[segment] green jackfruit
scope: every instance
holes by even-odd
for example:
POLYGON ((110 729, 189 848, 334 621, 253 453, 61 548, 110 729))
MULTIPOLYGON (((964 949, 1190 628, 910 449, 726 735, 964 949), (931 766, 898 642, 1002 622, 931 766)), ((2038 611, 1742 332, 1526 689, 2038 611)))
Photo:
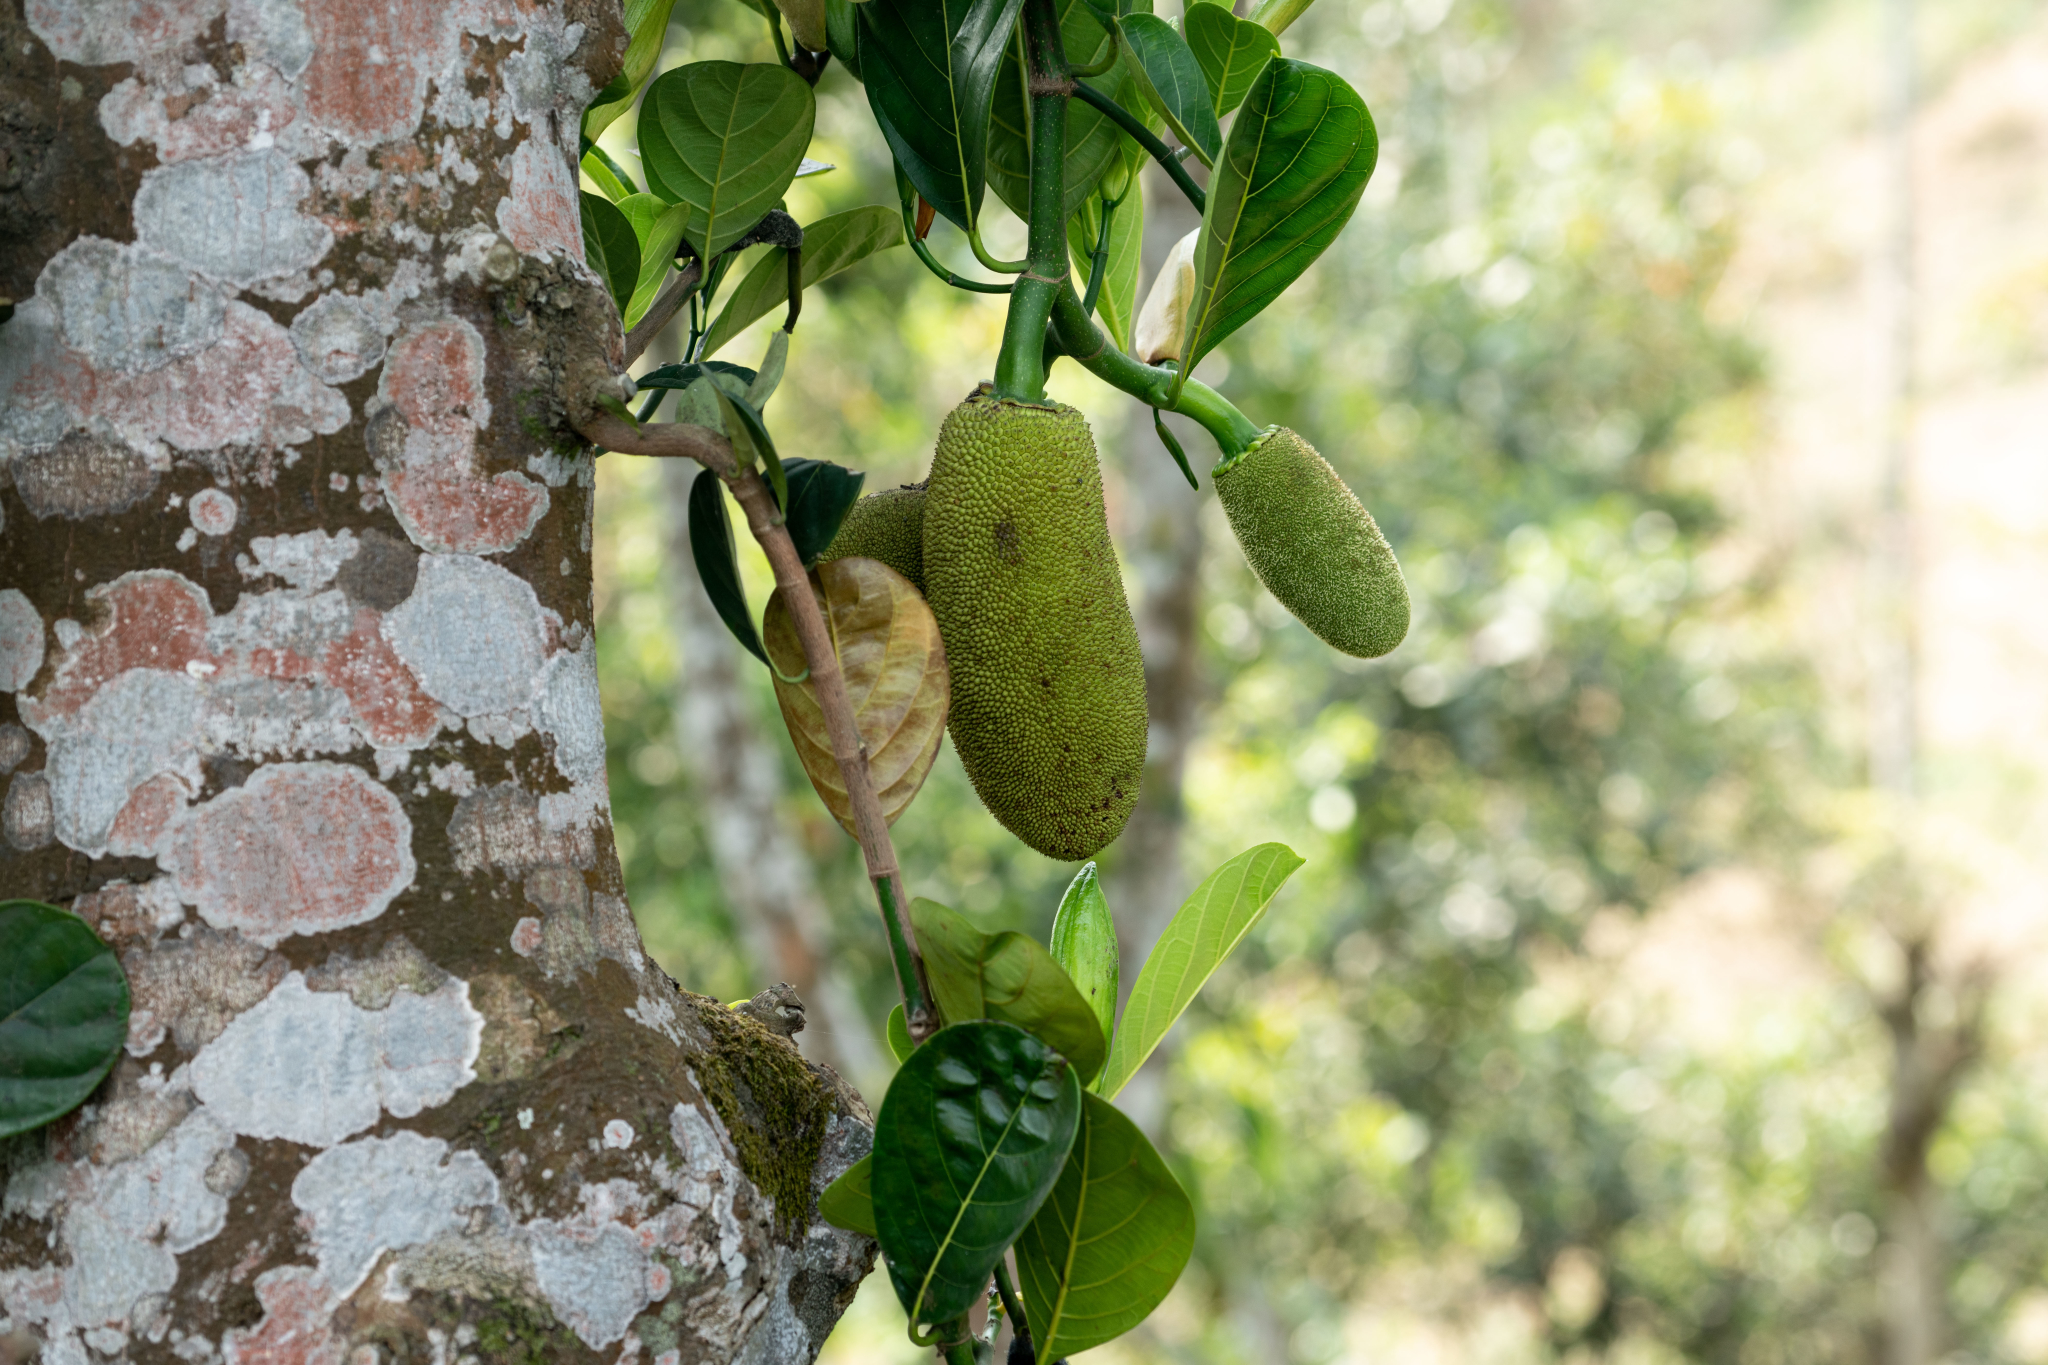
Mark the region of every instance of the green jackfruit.
POLYGON ((927 488, 923 538, 925 589, 946 649, 952 682, 951 735, 966 770, 984 804, 1006 828, 1037 851, 1061 860, 1086 859, 1119 835, 1134 805, 1146 754, 1147 706, 1139 644, 1108 530, 1096 449, 1083 414, 1062 404, 1033 405, 998 399, 985 385, 952 412, 942 426, 927 488))
POLYGON ((923 593, 923 525, 926 494, 923 484, 883 491, 859 499, 845 516, 833 541, 821 557, 824 561, 857 556, 878 560, 903 576, 923 593))
POLYGON ((1407 632, 1411 605, 1396 558, 1368 511, 1319 453, 1292 430, 1277 427, 1211 473, 1216 491, 1247 560, 1272 595, 1318 637, 1341 652, 1366 659, 1383 655, 1399 644, 1407 632))

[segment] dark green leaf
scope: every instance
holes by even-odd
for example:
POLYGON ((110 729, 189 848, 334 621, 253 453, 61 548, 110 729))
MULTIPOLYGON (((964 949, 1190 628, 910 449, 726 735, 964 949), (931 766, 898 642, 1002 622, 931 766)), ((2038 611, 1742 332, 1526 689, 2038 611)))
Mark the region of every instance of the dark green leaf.
POLYGON ((37 901, 0 901, 0 1139, 37 1128, 66 1114, 84 1101, 112 1066, 126 1043, 130 1005, 129 985, 114 952, 77 916, 37 901))
POLYGON ((724 430, 733 447, 735 458, 743 469, 752 468, 758 463, 778 503, 787 506, 789 498, 786 477, 775 446, 757 409, 744 396, 734 397, 719 386, 713 387, 722 414, 724 430))
POLYGON ((712 376, 729 393, 742 397, 756 378, 756 372, 746 367, 722 361, 703 361, 665 365, 649 372, 635 382, 641 391, 652 388, 687 389, 701 377, 712 376))
POLYGON ((1028 1224, 1060 1176, 1079 1126, 1081 1094, 1072 1066, 1044 1043, 1012 1025, 977 1020, 944 1027, 913 1054, 892 1081, 876 1124, 872 1185, 877 1234, 899 1299, 916 1324, 950 1321, 981 1299, 997 1261, 1028 1224))
POLYGON ((828 51, 857 81, 863 79, 857 53, 858 21, 854 0, 826 0, 826 19, 828 51))
POLYGON ((622 311, 631 300, 638 279, 640 264, 638 239, 630 222, 614 204, 601 196, 585 192, 581 194, 582 226, 587 262, 607 286, 622 311))
POLYGON ((899 1002, 892 1009, 887 1020, 885 1031, 890 1051, 899 1064, 908 1060, 916 1046, 909 1034, 903 1005, 899 1002))
POLYGON ((998 69, 1008 48, 1022 0, 867 0, 858 6, 858 58, 871 109, 896 159, 933 208, 965 231, 977 220, 984 191, 990 103, 998 69))
POLYGON ((1180 34, 1164 20, 1149 14, 1133 14, 1117 21, 1122 34, 1121 57, 1137 89, 1184 145, 1191 148, 1204 165, 1212 165, 1223 140, 1206 75, 1180 34))
POLYGON ((1143 964, 1121 1018, 1106 1067, 1095 1090, 1112 1098, 1140 1067, 1209 977, 1262 916, 1274 896, 1304 860, 1284 845, 1267 842, 1238 855, 1214 871, 1183 904, 1143 964))
POLYGON ((699 473, 692 485, 688 507, 688 519, 692 554, 701 584, 720 618, 743 646, 765 664, 766 656, 748 609, 736 559, 736 549, 724 503, 722 485, 717 476, 707 469, 699 473))
MULTIPOLYGON (((800 278, 807 289, 879 251, 904 243, 901 215, 897 210, 880 206, 864 206, 828 216, 804 227, 800 278)), ((766 251, 732 292, 706 334, 701 354, 710 356, 755 321, 788 303, 788 269, 782 251, 766 251)))
POLYGON ((983 1017, 1024 1027, 1073 1062, 1084 1084, 1098 1073, 1106 1057, 1105 1041, 1093 1009, 1046 949, 1028 937, 1011 931, 986 935, 965 918, 937 902, 918 897, 912 904, 912 922, 942 1018, 952 1024, 983 1017))
POLYGON ((690 208, 682 236, 706 263, 749 232, 778 203, 794 177, 811 138, 816 102, 810 87, 798 74, 781 65, 695 62, 664 73, 650 83, 638 118, 639 145, 650 190, 668 202, 690 208))
POLYGON ((800 559, 808 568, 829 547, 850 507, 858 500, 866 475, 832 463, 807 459, 795 459, 784 462, 790 500, 784 518, 800 559))
POLYGON ((1255 22, 1235 17, 1227 4, 1198 3, 1189 5, 1185 20, 1185 38, 1209 86, 1215 112, 1219 118, 1238 107, 1266 62, 1280 53, 1280 43, 1273 33, 1255 22))
POLYGON ((820 1217, 832 1225, 870 1237, 877 1236, 870 1180, 872 1156, 862 1158, 829 1185, 819 1196, 818 1209, 820 1217))
POLYGON ((1336 74, 1292 59, 1275 58, 1261 71, 1235 121, 1211 179, 1195 262, 1196 286, 1180 373, 1191 374, 1202 356, 1262 310, 1308 268, 1348 222, 1375 164, 1377 135, 1363 100, 1336 74))
MULTIPOLYGON (((1006 56, 998 82, 989 132, 987 176, 990 186, 1019 217, 1028 218, 1030 157, 1028 111, 1022 68, 1013 50, 1006 56)), ((1067 101, 1064 215, 1070 219, 1119 156, 1120 144, 1129 140, 1105 115, 1078 100, 1067 101)), ((1110 36, 1083 0, 1058 0, 1065 54, 1072 65, 1091 65, 1108 55, 1110 36)), ((1135 100, 1124 68, 1120 62, 1090 83, 1126 107, 1149 111, 1141 96, 1135 100)))
POLYGON ((1119 983, 1120 961, 1114 921, 1098 877, 1096 863, 1086 863, 1070 883, 1057 910, 1051 935, 1051 949, 1053 956, 1096 1015, 1106 1045, 1113 1034, 1119 983))
POLYGON ((1164 1299, 1188 1261, 1194 1241, 1195 1219, 1190 1199, 1140 1130, 1102 1097, 1085 1094, 1081 1129, 1055 1188, 1017 1243, 1018 1262, 1038 1359, 1051 1361, 1098 1346, 1137 1325, 1164 1299))

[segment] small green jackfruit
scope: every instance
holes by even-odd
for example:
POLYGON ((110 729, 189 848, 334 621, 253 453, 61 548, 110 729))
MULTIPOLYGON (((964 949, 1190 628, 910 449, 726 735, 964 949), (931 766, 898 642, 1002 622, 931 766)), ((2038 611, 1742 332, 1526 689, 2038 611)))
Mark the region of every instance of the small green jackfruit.
POLYGON ((1107 522, 1096 449, 1083 414, 1061 404, 1034 405, 999 399, 985 386, 950 413, 942 426, 927 488, 923 538, 925 590, 946 647, 952 682, 951 735, 966 770, 984 804, 1006 828, 1037 851, 1060 860, 1086 859, 1119 835, 1134 806, 1145 759, 1148 721, 1142 660, 1107 522))
POLYGON ((878 560, 903 576, 923 593, 923 525, 926 494, 923 484, 883 491, 860 498, 848 511, 821 560, 861 557, 878 560))
POLYGON ((1341 652, 1366 659, 1383 655, 1399 644, 1407 632, 1411 605, 1395 555, 1369 513, 1322 456, 1295 432, 1278 427, 1211 473, 1214 486, 1245 556, 1271 594, 1318 637, 1341 652))

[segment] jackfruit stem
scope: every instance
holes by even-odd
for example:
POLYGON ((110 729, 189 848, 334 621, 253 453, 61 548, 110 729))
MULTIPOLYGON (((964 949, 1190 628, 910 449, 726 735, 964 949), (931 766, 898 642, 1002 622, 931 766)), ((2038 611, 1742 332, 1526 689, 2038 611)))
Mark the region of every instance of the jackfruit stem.
POLYGON ((597 408, 579 422, 581 435, 606 450, 623 454, 694 459, 724 480, 746 515, 750 531, 766 555, 791 614, 851 806, 856 836, 870 880, 875 881, 905 1004, 906 1022, 913 1040, 921 1042, 939 1027, 928 980, 907 913, 909 901, 836 651, 807 572, 782 519, 779 505, 756 469, 740 469, 727 436, 705 427, 679 422, 642 427, 597 408))
POLYGON ((1003 340, 995 368, 994 388, 1001 397, 1027 403, 1043 403, 1046 368, 1044 346, 1056 296, 1070 282, 1064 208, 1066 101, 1075 84, 1067 76, 1055 0, 1027 0, 1021 18, 1029 67, 1031 163, 1026 268, 1013 284, 1003 340))
POLYGON ((1068 282, 1061 288, 1053 306, 1053 333, 1064 352, 1105 382, 1156 408, 1182 414, 1201 424, 1216 441, 1225 460, 1237 456, 1265 434, 1218 392, 1190 377, 1183 382, 1177 398, 1172 393, 1177 373, 1172 369, 1144 364, 1119 350, 1091 318, 1068 282))

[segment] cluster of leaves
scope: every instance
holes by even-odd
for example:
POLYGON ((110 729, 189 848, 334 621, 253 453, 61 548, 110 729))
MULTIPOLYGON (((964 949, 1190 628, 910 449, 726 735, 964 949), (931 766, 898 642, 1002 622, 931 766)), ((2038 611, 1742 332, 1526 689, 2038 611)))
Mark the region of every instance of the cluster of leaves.
MULTIPOLYGON (((1159 1044, 1202 986, 1258 921, 1302 859, 1280 844, 1249 849, 1218 868, 1184 903, 1137 975, 1120 1022, 1115 1017, 1119 970, 1114 922, 1091 863, 1081 870, 1062 898, 1048 949, 1020 932, 987 933, 942 904, 919 898, 911 913, 945 1027, 913 1049, 898 1006, 887 1031, 901 1064, 878 1115, 874 1151, 821 1195, 820 1211, 830 1222, 876 1237, 918 1343, 958 1344, 966 1338, 966 1315, 997 1281, 1002 1309, 1021 1315, 1012 1325, 1046 1362, 1110 1341, 1147 1317, 1176 1282, 1195 1245, 1194 1209, 1185 1191, 1141 1131, 1110 1103, 1159 1044), (1022 1282, 1020 1303, 1008 1281, 1005 1258, 1014 1250, 1022 1282)), ((1001 1313, 995 1313, 983 1345, 992 1344, 1001 1313)))

